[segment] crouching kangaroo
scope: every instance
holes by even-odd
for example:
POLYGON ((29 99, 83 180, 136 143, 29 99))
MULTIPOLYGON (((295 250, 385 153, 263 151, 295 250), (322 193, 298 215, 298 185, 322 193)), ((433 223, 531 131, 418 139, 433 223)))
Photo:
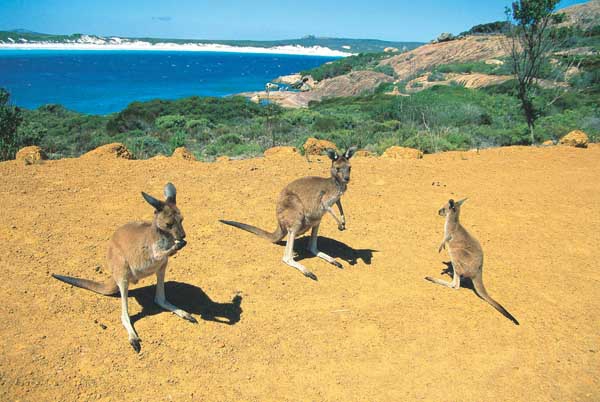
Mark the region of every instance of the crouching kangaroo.
POLYGON ((128 312, 128 288, 130 283, 136 284, 140 279, 155 274, 157 278, 156 291, 154 301, 161 307, 193 323, 198 323, 188 312, 182 310, 168 302, 165 297, 164 281, 168 258, 175 254, 187 244, 184 239, 186 235, 182 225, 183 218, 180 211, 176 205, 176 190, 173 184, 169 183, 164 187, 165 202, 161 201, 143 192, 142 196, 155 210, 153 222, 133 222, 125 225, 116 230, 109 242, 107 256, 108 267, 112 270, 112 277, 101 283, 90 280, 52 274, 54 278, 75 286, 91 290, 104 295, 111 295, 120 291, 122 308, 121 320, 128 333, 129 341, 134 350, 139 353, 140 349, 140 339, 131 324, 128 312))
POLYGON ((233 221, 221 220, 221 222, 253 233, 274 243, 280 242, 287 234, 287 241, 282 262, 298 270, 311 279, 316 280, 316 276, 293 258, 293 249, 295 238, 311 229, 311 236, 307 248, 314 255, 325 260, 339 268, 343 268, 341 264, 330 256, 318 250, 317 245, 317 234, 322 217, 326 212, 331 214, 338 224, 338 230, 345 230, 345 218, 340 198, 347 190, 347 185, 350 180, 351 166, 349 161, 355 152, 357 147, 351 147, 342 155, 328 148, 327 153, 332 162, 331 167, 331 177, 327 178, 319 177, 304 177, 296 180, 287 185, 281 192, 276 208, 276 216, 278 225, 275 231, 271 233, 253 226, 233 221), (341 216, 339 220, 332 209, 333 204, 337 204, 341 216))
POLYGON ((480 243, 472 236, 467 231, 459 222, 460 208, 466 199, 455 202, 452 198, 439 211, 439 215, 445 217, 445 230, 444 237, 438 251, 441 252, 448 244, 448 252, 450 256, 454 272, 452 283, 429 277, 424 278, 432 282, 455 289, 459 289, 461 277, 470 278, 478 295, 515 324, 519 326, 519 322, 502 306, 489 296, 484 286, 482 278, 483 258, 483 252, 480 243))

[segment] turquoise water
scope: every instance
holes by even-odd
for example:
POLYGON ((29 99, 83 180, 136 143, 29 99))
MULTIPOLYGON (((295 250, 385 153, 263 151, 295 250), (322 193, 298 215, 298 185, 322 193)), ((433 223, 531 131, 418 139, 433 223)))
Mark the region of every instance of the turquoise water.
POLYGON ((69 109, 89 114, 107 114, 123 110, 130 102, 157 99, 176 99, 189 96, 225 96, 237 93, 264 89, 265 83, 276 77, 315 67, 335 59, 331 57, 237 53, 162 51, 90 51, 34 50, 0 50, 0 86, 10 90, 12 104, 26 108, 36 108, 44 104, 61 104, 69 109))

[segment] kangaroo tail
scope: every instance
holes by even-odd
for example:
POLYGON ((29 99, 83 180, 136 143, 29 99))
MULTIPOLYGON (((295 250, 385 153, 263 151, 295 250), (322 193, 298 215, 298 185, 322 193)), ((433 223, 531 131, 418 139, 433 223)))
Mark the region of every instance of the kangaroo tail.
POLYGON ((119 290, 118 286, 112 278, 108 278, 104 283, 84 279, 66 276, 54 274, 51 276, 59 280, 74 286, 90 290, 97 293, 104 295, 112 295, 118 292, 119 290))
POLYGON ((479 296, 487 302, 507 318, 512 321, 516 325, 520 325, 516 318, 509 313, 505 308, 490 297, 485 288, 483 284, 482 275, 480 274, 472 278, 472 280, 475 290, 479 296))
POLYGON ((234 221, 220 220, 220 222, 250 232, 263 238, 268 240, 273 243, 277 243, 284 238, 285 234, 280 226, 272 233, 266 231, 257 227, 234 221))

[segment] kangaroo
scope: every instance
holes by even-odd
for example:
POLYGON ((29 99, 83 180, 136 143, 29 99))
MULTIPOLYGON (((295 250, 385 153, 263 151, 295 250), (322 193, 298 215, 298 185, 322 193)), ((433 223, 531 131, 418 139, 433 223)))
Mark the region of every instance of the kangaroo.
POLYGON ((437 284, 443 285, 453 289, 459 289, 461 277, 470 278, 478 295, 515 324, 519 326, 519 322, 502 306, 489 296, 484 286, 482 278, 483 260, 483 252, 480 243, 472 236, 467 231, 459 222, 460 209, 466 199, 455 202, 452 198, 439 211, 439 215, 445 217, 445 230, 444 237, 437 252, 441 252, 448 244, 448 252, 450 256, 454 272, 452 282, 448 282, 433 278, 427 276, 425 279, 437 284))
POLYGON ((128 312, 128 289, 130 283, 136 284, 141 278, 156 274, 157 282, 154 301, 159 306, 193 323, 197 323, 196 319, 190 314, 169 303, 165 298, 164 281, 168 259, 184 247, 188 243, 183 239, 187 236, 182 225, 183 218, 180 211, 176 205, 176 190, 174 184, 168 183, 164 188, 165 202, 161 201, 143 192, 142 196, 155 210, 153 222, 135 222, 129 223, 117 229, 110 240, 108 246, 107 258, 108 266, 112 272, 112 277, 101 283, 89 280, 53 274, 54 278, 77 287, 88 289, 103 295, 113 295, 120 291, 122 308, 121 321, 128 333, 129 341, 134 350, 139 353, 141 349, 139 337, 132 326, 128 312))
POLYGON ((344 153, 340 155, 334 150, 328 148, 327 153, 332 162, 330 171, 332 176, 328 178, 310 176, 297 179, 286 186, 280 194, 276 207, 276 216, 278 225, 275 231, 271 233, 259 228, 242 223, 225 220, 219 222, 245 230, 275 243, 280 242, 287 234, 287 240, 283 258, 284 263, 298 270, 311 279, 317 280, 317 276, 293 259, 293 250, 295 238, 311 229, 311 236, 307 248, 309 252, 339 268, 343 268, 341 264, 330 256, 318 250, 317 245, 317 235, 320 223, 325 213, 331 213, 338 225, 338 230, 342 231, 346 229, 346 221, 341 201, 341 197, 347 189, 347 185, 350 180, 351 166, 349 161, 356 151, 357 147, 351 147, 344 153), (333 204, 337 205, 340 215, 339 220, 332 209, 333 204))

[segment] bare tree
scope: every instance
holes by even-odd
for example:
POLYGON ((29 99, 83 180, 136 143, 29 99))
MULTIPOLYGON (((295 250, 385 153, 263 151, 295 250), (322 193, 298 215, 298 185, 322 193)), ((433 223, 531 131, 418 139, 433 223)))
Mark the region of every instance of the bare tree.
POLYGON ((548 57, 556 46, 558 42, 551 35, 552 25, 564 19, 564 14, 553 14, 559 0, 520 0, 512 3, 512 7, 505 10, 508 20, 514 23, 508 35, 510 40, 509 45, 510 56, 513 72, 517 81, 517 95, 520 101, 531 134, 531 144, 535 143, 534 131, 535 123, 539 113, 534 103, 534 91, 537 77, 539 78, 542 66, 547 62, 548 57))

